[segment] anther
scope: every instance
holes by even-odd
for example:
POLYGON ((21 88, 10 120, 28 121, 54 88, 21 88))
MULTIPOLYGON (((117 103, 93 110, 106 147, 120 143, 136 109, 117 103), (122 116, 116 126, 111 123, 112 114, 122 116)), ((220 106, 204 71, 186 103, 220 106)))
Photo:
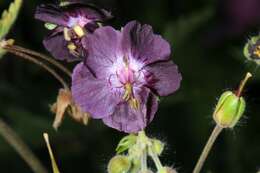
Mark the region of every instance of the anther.
POLYGON ((71 38, 69 33, 69 29, 65 27, 64 30, 63 34, 64 32, 64 39, 67 41, 71 41, 71 38))
POLYGON ((78 25, 75 25, 73 28, 74 32, 78 35, 77 36, 81 38, 82 37, 86 34, 85 33, 83 29, 83 28, 78 25))

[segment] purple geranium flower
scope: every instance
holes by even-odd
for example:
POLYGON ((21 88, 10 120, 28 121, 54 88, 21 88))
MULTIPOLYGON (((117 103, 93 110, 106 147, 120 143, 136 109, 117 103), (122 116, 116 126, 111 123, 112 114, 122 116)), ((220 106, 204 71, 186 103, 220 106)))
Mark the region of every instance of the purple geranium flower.
POLYGON ((44 4, 39 6, 36 11, 35 18, 43 21, 48 23, 51 27, 52 32, 44 39, 43 43, 47 50, 52 53, 54 57, 60 60, 65 60, 69 61, 78 60, 82 57, 83 50, 81 42, 82 38, 88 33, 92 33, 95 29, 99 27, 99 22, 104 22, 112 17, 110 13, 102 9, 99 9, 93 6, 85 4, 78 2, 73 2, 65 6, 60 6, 53 4, 44 4))
POLYGON ((128 133, 137 132, 145 128, 151 122, 158 107, 158 103, 157 96, 165 96, 173 93, 180 87, 181 75, 178 71, 177 67, 170 59, 170 44, 160 36, 153 33, 152 27, 148 25, 141 26, 138 22, 134 21, 129 23, 123 28, 121 32, 114 29, 108 26, 97 29, 93 34, 83 40, 83 46, 88 50, 89 56, 85 61, 77 65, 73 72, 72 81, 72 94, 75 101, 83 110, 90 113, 93 118, 102 119, 105 124, 111 127, 128 133))

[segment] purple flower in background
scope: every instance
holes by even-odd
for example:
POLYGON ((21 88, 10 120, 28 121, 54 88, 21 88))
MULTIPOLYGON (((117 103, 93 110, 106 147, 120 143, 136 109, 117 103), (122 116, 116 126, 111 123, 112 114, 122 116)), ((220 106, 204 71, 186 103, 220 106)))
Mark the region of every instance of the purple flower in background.
POLYGON ((77 65, 73 72, 72 81, 72 94, 75 101, 83 110, 90 113, 93 118, 98 119, 102 119, 105 124, 111 127, 128 133, 137 132, 145 128, 152 120, 158 108, 158 103, 157 96, 166 96, 173 93, 180 87, 181 75, 178 71, 177 67, 170 59, 170 44, 160 36, 153 33, 152 27, 148 25, 141 26, 138 22, 134 21, 129 23, 123 28, 121 32, 114 29, 108 26, 97 29, 93 34, 88 37, 83 39, 83 45, 88 51, 89 57, 83 62, 77 65))
POLYGON ((41 20, 45 22, 48 29, 52 30, 50 34, 44 39, 43 43, 47 50, 56 58, 60 60, 65 60, 70 61, 79 60, 82 56, 83 50, 81 41, 83 37, 92 32, 99 27, 99 22, 104 22, 112 17, 110 13, 102 9, 99 9, 93 6, 85 4, 78 2, 73 2, 63 6, 53 5, 55 4, 40 5, 37 9, 35 14, 35 18, 41 20))

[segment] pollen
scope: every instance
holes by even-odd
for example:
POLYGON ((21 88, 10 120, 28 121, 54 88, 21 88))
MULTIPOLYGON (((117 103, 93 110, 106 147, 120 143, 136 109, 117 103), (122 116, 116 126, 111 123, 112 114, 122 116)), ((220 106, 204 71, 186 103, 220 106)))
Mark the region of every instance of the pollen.
POLYGON ((260 45, 258 45, 254 51, 253 54, 259 58, 260 58, 260 45))
POLYGON ((74 32, 78 35, 77 36, 81 38, 82 37, 86 34, 85 33, 82 27, 78 25, 75 25, 73 28, 74 32))
POLYGON ((71 38, 69 33, 69 29, 65 27, 64 30, 63 34, 64 32, 64 39, 67 41, 71 41, 71 38))
POLYGON ((71 51, 75 51, 77 47, 76 46, 74 43, 69 43, 67 46, 67 48, 71 51))

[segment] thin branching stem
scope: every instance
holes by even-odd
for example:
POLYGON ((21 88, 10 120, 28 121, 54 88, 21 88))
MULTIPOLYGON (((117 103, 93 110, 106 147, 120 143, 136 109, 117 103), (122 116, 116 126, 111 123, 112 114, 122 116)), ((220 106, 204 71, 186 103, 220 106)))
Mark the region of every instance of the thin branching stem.
POLYGON ((62 84, 65 89, 69 89, 69 85, 64 81, 62 77, 55 72, 55 70, 54 70, 42 62, 38 60, 33 57, 23 53, 15 51, 16 50, 7 47, 3 48, 8 52, 14 54, 15 56, 16 54, 18 58, 19 57, 34 63, 40 66, 46 70, 50 73, 62 84))
POLYGON ((149 154, 153 161, 155 165, 158 172, 162 170, 163 170, 164 167, 163 166, 157 154, 155 153, 154 152, 152 148, 150 146, 149 148, 149 154))
POLYGON ((206 159, 214 143, 219 135, 223 129, 223 128, 217 125, 216 125, 209 138, 198 161, 193 171, 193 173, 199 173, 201 171, 202 167, 203 166, 206 159))
POLYGON ((37 57, 47 61, 52 64, 58 68, 70 77, 71 77, 71 71, 68 69, 63 65, 57 61, 52 58, 38 52, 28 49, 25 48, 20 46, 14 45, 8 45, 4 47, 11 48, 22 53, 24 53, 28 54, 32 56, 35 56, 37 59, 37 57))
POLYGON ((142 173, 146 173, 148 169, 147 166, 147 151, 145 148, 143 152, 142 151, 141 160, 141 171, 142 173))
POLYGON ((47 169, 44 167, 40 161, 29 148, 23 141, 16 133, 12 128, 10 128, 0 117, 0 135, 2 135, 5 140, 11 145, 22 158, 29 166, 33 172, 38 173, 48 173, 47 169))

